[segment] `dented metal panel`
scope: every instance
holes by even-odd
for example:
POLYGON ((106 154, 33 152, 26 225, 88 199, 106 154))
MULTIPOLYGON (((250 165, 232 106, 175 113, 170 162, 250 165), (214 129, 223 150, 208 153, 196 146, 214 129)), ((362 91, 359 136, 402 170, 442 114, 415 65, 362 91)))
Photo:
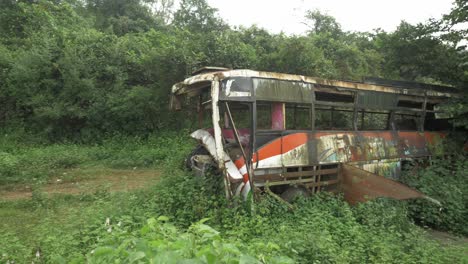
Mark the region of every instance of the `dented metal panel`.
POLYGON ((351 204, 355 204, 359 202, 363 202, 380 197, 386 197, 401 200, 419 198, 427 198, 424 194, 405 185, 378 175, 347 164, 342 164, 342 183, 341 187, 344 194, 345 200, 351 204))

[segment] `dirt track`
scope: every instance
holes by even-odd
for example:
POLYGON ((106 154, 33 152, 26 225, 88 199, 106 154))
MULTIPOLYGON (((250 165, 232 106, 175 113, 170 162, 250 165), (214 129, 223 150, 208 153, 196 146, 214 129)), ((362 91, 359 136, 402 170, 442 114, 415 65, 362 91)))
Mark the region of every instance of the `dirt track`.
MULTIPOLYGON (((107 169, 91 172, 93 173, 87 173, 86 177, 77 177, 76 179, 64 180, 59 177, 55 177, 48 182, 48 183, 38 187, 39 192, 50 195, 61 194, 69 194, 92 193, 103 189, 111 192, 132 190, 147 187, 158 181, 160 176, 160 172, 155 170, 128 170, 107 169)), ((33 189, 31 186, 25 185, 17 185, 15 186, 11 186, 7 189, 0 189, 0 200, 11 200, 28 199, 32 197, 33 189)), ((70 173, 74 173, 74 171, 70 171, 70 173)))

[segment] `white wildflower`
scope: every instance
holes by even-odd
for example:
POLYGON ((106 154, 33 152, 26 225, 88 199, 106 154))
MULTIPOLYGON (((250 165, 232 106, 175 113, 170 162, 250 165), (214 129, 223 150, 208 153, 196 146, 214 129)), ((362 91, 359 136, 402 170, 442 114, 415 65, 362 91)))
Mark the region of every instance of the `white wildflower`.
POLYGON ((122 224, 120 220, 117 225, 118 226, 120 227, 122 224))
POLYGON ((112 231, 112 227, 109 227, 107 230, 108 233, 111 233, 112 231))
POLYGON ((38 249, 35 255, 37 257, 35 258, 40 258, 40 252, 38 249))
POLYGON ((110 218, 106 218, 105 225, 106 226, 110 226, 110 218))

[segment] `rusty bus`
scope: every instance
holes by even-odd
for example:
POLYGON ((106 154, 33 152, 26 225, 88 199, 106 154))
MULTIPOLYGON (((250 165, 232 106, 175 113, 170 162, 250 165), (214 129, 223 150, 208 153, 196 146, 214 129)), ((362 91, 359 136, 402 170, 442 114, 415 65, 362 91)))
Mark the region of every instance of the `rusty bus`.
POLYGON ((403 160, 426 157, 442 153, 441 140, 447 136, 448 121, 437 105, 456 95, 454 88, 422 84, 370 79, 360 82, 330 80, 289 74, 207 67, 200 70, 190 77, 172 87, 171 107, 174 111, 190 105, 197 111, 200 128, 190 135, 200 144, 186 162, 197 173, 202 174, 210 166, 215 166, 223 177, 227 197, 239 196, 246 197, 252 191, 266 191, 287 200, 298 195, 308 195, 323 191, 343 192, 346 200, 354 203, 378 197, 389 197, 397 199, 417 198, 426 196, 396 181, 400 174, 403 160))

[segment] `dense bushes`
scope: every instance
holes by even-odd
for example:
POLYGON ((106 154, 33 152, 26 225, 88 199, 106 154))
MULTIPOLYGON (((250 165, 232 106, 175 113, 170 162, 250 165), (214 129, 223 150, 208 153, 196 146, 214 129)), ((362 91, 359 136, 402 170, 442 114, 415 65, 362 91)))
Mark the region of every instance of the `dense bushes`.
POLYGON ((102 263, 120 260, 126 263, 133 263, 139 261, 161 263, 176 263, 193 261, 195 263, 263 263, 259 260, 269 263, 293 263, 293 260, 285 256, 280 255, 280 247, 273 243, 263 243, 247 244, 235 239, 227 239, 222 237, 219 232, 204 223, 209 219, 204 219, 190 226, 189 230, 182 232, 172 224, 166 223, 166 217, 159 217, 158 219, 150 218, 142 229, 136 232, 130 233, 116 230, 114 234, 110 237, 111 243, 104 242, 105 246, 101 246, 88 255, 88 261, 92 263, 102 263), (262 257, 260 260, 247 253, 250 252, 261 252, 262 257))
POLYGON ((270 33, 258 27, 231 29, 204 0, 184 0, 176 11, 170 8, 172 1, 93 1, 60 0, 20 1, 4 0, 0 9, 0 119, 0 126, 22 128, 55 141, 63 139, 89 142, 99 138, 117 134, 146 136, 162 130, 186 128, 191 121, 181 115, 168 112, 168 100, 171 86, 176 82, 181 81, 195 69, 204 66, 222 66, 284 72, 330 78, 357 80, 367 76, 426 81, 459 85, 466 84, 465 66, 466 50, 457 47, 457 38, 441 39, 433 35, 433 25, 410 25, 403 22, 395 32, 389 33, 380 31, 371 33, 345 32, 333 18, 317 11, 306 13, 311 26, 307 34, 296 36, 270 33), (162 8, 151 11, 146 2, 155 4, 154 8, 162 8))
POLYGON ((409 203, 410 215, 421 224, 435 228, 454 232, 468 236, 468 226, 467 222, 468 216, 468 194, 466 191, 468 187, 468 159, 463 155, 458 155, 443 159, 436 159, 432 160, 429 166, 422 164, 415 163, 411 169, 407 171, 403 178, 404 182, 431 197, 440 201, 442 205, 439 206, 426 200, 416 200, 409 203))

